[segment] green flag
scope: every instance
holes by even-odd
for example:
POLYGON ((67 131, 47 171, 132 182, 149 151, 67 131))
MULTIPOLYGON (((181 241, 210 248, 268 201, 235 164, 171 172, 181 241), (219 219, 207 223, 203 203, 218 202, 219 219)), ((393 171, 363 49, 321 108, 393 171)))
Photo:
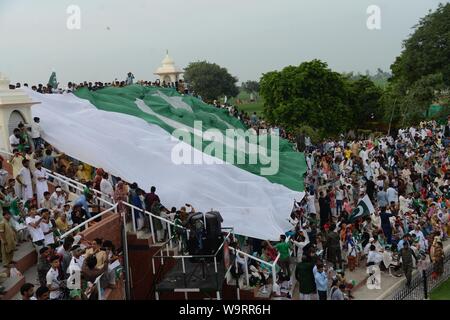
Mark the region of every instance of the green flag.
POLYGON ((355 221, 359 218, 363 218, 370 215, 371 213, 375 212, 375 210, 368 195, 365 195, 364 198, 359 201, 358 205, 352 212, 352 213, 349 218, 349 222, 353 223, 355 221))

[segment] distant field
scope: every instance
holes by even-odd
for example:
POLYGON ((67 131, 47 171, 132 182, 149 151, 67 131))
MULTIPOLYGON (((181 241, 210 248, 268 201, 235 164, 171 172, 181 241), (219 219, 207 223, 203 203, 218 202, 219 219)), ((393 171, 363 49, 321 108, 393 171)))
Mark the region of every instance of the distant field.
POLYGON ((248 113, 249 114, 253 114, 255 111, 258 116, 258 117, 262 117, 263 109, 263 104, 262 102, 259 102, 255 103, 251 103, 239 105, 237 105, 238 109, 248 113))
POLYGON ((430 296, 431 300, 450 300, 450 279, 448 279, 448 280, 439 286, 439 287, 432 291, 430 296))
POLYGON ((261 97, 258 97, 257 101, 252 103, 251 101, 250 103, 250 94, 242 90, 236 98, 232 98, 229 102, 234 105, 237 106, 238 110, 246 112, 250 114, 254 112, 260 117, 262 117, 264 101, 261 97), (238 104, 236 103, 238 99, 242 102, 242 104, 238 104))

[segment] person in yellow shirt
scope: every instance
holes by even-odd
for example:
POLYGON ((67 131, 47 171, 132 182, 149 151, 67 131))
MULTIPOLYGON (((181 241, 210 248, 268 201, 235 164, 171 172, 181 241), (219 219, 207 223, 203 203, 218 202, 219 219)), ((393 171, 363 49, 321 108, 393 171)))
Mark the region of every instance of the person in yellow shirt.
POLYGON ((77 171, 75 175, 77 181, 86 181, 86 180, 83 170, 83 166, 81 163, 79 166, 78 164, 78 168, 77 171))
POLYGON ((69 226, 67 220, 66 214, 65 213, 61 213, 57 218, 55 222, 58 230, 63 234, 69 230, 69 226))
POLYGON ((351 148, 347 146, 345 150, 344 151, 344 155, 346 160, 350 159, 350 158, 352 154, 352 150, 350 149, 351 148))
POLYGON ((85 255, 85 259, 92 255, 95 255, 97 262, 96 268, 99 269, 103 268, 104 265, 108 258, 106 251, 102 246, 103 240, 98 238, 92 242, 92 243, 91 247, 87 249, 85 255))
POLYGON ((93 168, 89 165, 85 163, 81 166, 83 166, 82 171, 84 180, 87 181, 91 181, 93 178, 93 168))
POLYGON ((14 156, 8 161, 11 166, 12 166, 13 176, 14 177, 16 177, 19 173, 20 169, 23 167, 22 162, 25 159, 23 155, 16 149, 13 150, 14 156))

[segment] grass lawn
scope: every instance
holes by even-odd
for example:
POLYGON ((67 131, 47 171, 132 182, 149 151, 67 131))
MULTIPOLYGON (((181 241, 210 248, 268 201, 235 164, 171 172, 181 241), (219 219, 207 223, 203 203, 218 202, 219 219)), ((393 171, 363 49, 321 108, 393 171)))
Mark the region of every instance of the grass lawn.
POLYGON ((246 112, 251 115, 255 111, 259 118, 260 117, 262 116, 263 108, 263 102, 257 102, 253 103, 246 103, 238 105, 237 106, 238 110, 246 112))
POLYGON ((431 300, 450 300, 450 279, 448 279, 448 280, 432 291, 430 296, 431 300))
POLYGON ((256 112, 259 118, 263 117, 262 116, 264 101, 262 97, 258 96, 257 102, 250 102, 250 94, 244 90, 240 90, 240 91, 239 95, 235 98, 231 98, 229 99, 229 103, 236 106, 237 107, 239 111, 243 111, 246 112, 251 115, 254 112, 256 112), (243 103, 240 104, 236 103, 238 99, 243 103))

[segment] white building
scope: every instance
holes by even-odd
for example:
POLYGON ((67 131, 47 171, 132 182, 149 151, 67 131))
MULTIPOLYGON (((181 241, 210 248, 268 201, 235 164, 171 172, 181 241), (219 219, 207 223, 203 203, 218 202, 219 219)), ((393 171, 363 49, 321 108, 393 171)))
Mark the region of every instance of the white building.
POLYGON ((183 70, 177 67, 175 64, 174 60, 169 56, 168 51, 167 52, 166 56, 162 62, 162 66, 156 70, 154 74, 159 76, 160 82, 162 83, 164 82, 169 83, 176 82, 180 79, 180 75, 183 74, 183 70))
POLYGON ((12 135, 14 128, 16 128, 20 122, 27 124, 32 124, 31 106, 40 103, 32 101, 30 97, 23 91, 19 89, 11 90, 9 87, 10 82, 8 78, 1 73, 0 74, 0 149, 7 150, 9 149, 9 136, 12 135))

